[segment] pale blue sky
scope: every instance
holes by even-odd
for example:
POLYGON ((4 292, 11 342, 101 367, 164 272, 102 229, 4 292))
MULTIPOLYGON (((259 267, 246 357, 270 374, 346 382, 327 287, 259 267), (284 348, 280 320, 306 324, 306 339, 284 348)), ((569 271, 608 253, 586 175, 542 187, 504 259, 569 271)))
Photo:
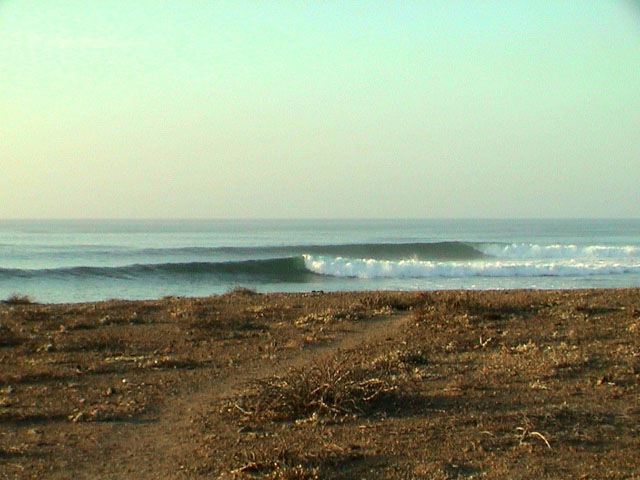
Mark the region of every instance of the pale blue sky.
POLYGON ((230 1, 0 0, 0 218, 292 217, 640 217, 640 5, 631 1, 431 1, 373 2, 230 1))

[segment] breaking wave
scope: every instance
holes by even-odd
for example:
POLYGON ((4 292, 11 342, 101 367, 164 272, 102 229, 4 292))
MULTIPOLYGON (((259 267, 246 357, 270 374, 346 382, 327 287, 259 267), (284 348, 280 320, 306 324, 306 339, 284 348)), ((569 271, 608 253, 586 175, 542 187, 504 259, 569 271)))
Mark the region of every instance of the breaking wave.
POLYGON ((398 261, 388 261, 373 259, 354 259, 339 257, 315 257, 307 255, 304 258, 306 268, 317 274, 339 277, 369 278, 417 278, 440 277, 470 277, 474 276, 493 277, 507 277, 576 276, 606 275, 632 273, 640 273, 640 264, 623 265, 618 263, 552 262, 536 262, 532 261, 518 262, 488 261, 462 262, 443 262, 423 261, 411 259, 398 261))
POLYGON ((636 246, 609 246, 595 245, 585 246, 556 244, 552 245, 542 245, 527 243, 514 243, 510 244, 486 244, 478 246, 479 251, 488 256, 501 258, 516 259, 567 259, 600 258, 617 258, 640 257, 640 247, 636 246))
MULTIPOLYGON (((184 254, 189 261, 153 262, 153 255, 147 257, 148 262, 110 266, 84 265, 34 269, 0 268, 0 280, 31 279, 93 280, 110 278, 115 279, 163 280, 229 282, 280 282, 301 283, 315 281, 321 276, 327 277, 372 279, 378 278, 481 277, 581 277, 597 275, 640 274, 640 246, 598 246, 554 245, 445 242, 429 243, 385 243, 251 247, 192 247, 175 249, 158 249, 166 254, 170 250, 184 254), (223 255, 224 261, 209 261, 217 255, 223 255), (193 261, 204 256, 206 261, 193 261)), ((145 249, 149 254, 154 249, 145 249)))

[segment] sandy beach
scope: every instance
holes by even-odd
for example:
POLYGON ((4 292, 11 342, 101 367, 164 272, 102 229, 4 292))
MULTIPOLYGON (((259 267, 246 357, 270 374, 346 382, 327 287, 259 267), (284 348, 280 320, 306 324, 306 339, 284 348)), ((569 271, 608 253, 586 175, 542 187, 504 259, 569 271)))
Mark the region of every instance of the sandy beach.
POLYGON ((0 479, 119 478, 154 479, 268 478, 276 479, 418 478, 640 478, 640 297, 640 289, 525 291, 364 292, 265 294, 241 289, 226 294, 202 298, 169 297, 151 301, 112 301, 77 304, 35 304, 18 297, 0 304, 0 479))

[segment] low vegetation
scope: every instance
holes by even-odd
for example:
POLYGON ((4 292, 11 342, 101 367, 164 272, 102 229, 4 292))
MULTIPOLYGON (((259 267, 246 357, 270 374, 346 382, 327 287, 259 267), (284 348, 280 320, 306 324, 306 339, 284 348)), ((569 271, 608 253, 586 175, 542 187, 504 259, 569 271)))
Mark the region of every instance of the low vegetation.
POLYGON ((33 301, 29 296, 25 295, 17 294, 13 294, 6 299, 1 303, 4 303, 10 305, 27 305, 33 303, 33 301))
POLYGON ((258 294, 256 290, 248 287, 241 286, 237 286, 237 287, 232 288, 227 291, 227 295, 246 296, 251 296, 256 295, 258 294))
POLYGON ((204 298, 169 297, 155 301, 113 301, 76 305, 0 304, 0 423, 7 426, 0 438, 0 470, 8 478, 32 479, 95 476, 107 478, 172 478, 178 470, 183 478, 351 479, 574 478, 640 479, 640 462, 637 455, 640 418, 640 293, 639 289, 579 291, 411 292, 363 292, 280 294, 232 293, 204 298))
POLYGON ((277 376, 257 381, 249 393, 230 405, 229 411, 242 413, 249 422, 261 421, 266 419, 278 421, 303 419, 312 416, 326 416, 336 419, 350 415, 369 414, 378 411, 389 411, 401 404, 406 406, 409 390, 407 376, 401 370, 399 362, 379 361, 364 365, 360 359, 351 354, 339 354, 309 367, 291 369, 286 376, 277 376))

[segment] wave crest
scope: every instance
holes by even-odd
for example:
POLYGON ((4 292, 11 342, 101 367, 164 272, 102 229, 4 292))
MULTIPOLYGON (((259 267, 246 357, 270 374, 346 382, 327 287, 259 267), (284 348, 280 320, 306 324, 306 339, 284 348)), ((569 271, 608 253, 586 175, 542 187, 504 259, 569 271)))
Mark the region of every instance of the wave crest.
POLYGON ((551 245, 541 245, 529 243, 514 243, 510 244, 487 244, 479 246, 479 250, 486 255, 499 258, 516 259, 573 259, 596 258, 619 258, 640 257, 640 247, 636 246, 616 246, 594 245, 587 246, 555 244, 551 245))

